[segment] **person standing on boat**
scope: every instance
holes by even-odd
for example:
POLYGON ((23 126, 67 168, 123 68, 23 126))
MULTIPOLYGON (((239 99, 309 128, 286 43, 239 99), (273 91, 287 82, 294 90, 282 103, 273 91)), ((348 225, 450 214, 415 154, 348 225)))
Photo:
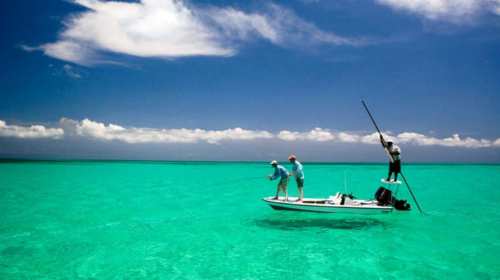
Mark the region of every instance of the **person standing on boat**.
POLYGON ((287 188, 289 173, 283 166, 278 164, 279 163, 275 160, 274 160, 270 163, 274 169, 274 174, 267 177, 271 180, 275 180, 279 178, 280 179, 277 186, 276 197, 275 195, 274 199, 278 199, 280 190, 284 192, 285 194, 285 201, 288 201, 288 195, 287 188))
POLYGON ((303 191, 304 183, 304 176, 303 167, 301 163, 297 160, 295 155, 291 154, 288 159, 292 165, 292 169, 291 176, 294 176, 296 180, 299 196, 299 197, 296 202, 300 202, 303 201, 304 195, 303 191))
POLYGON ((386 181, 390 182, 391 176, 394 172, 394 182, 398 181, 397 180, 398 175, 401 171, 401 162, 400 158, 401 154, 401 149, 396 145, 393 142, 389 141, 386 142, 381 135, 380 137, 381 143, 390 157, 389 168, 388 176, 386 180, 386 181))

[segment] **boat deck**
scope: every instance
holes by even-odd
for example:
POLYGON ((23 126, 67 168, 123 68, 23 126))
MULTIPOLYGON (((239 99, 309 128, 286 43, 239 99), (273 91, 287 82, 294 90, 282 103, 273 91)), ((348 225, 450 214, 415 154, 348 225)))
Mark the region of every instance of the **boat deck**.
POLYGON ((330 200, 322 198, 306 198, 301 202, 297 202, 297 197, 289 197, 287 202, 284 197, 280 197, 277 199, 272 199, 275 197, 267 197, 262 199, 274 209, 277 210, 303 211, 308 212, 335 213, 361 213, 365 214, 372 213, 382 213, 391 212, 394 208, 391 206, 379 206, 375 200, 366 200, 354 199, 343 205, 333 204, 330 200))

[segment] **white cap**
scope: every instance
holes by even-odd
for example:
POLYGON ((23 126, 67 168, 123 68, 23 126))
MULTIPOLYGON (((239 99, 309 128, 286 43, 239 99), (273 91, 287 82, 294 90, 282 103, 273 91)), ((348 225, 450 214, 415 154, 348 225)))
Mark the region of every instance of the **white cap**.
POLYGON ((279 163, 275 160, 273 160, 269 163, 272 165, 276 165, 279 163))

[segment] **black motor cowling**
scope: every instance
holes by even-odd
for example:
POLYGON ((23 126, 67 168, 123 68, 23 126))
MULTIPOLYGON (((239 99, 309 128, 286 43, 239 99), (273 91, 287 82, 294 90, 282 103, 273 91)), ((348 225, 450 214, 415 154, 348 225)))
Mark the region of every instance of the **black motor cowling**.
POLYGON ((395 209, 404 211, 412 209, 411 208, 411 207, 409 203, 408 204, 406 200, 399 200, 395 199, 393 205, 395 209))
POLYGON ((392 191, 383 187, 379 187, 376 192, 375 194, 375 198, 377 201, 379 205, 391 205, 397 210, 410 210, 411 207, 409 203, 408 204, 406 200, 399 200, 395 197, 392 195, 392 191))
POLYGON ((375 199, 378 201, 379 205, 391 205, 393 200, 392 191, 383 187, 379 187, 375 194, 375 199))

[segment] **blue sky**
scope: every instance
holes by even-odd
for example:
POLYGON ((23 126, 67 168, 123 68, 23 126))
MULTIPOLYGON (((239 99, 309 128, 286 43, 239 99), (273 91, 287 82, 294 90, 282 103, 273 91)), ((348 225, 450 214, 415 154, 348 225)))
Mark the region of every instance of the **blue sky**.
POLYGON ((305 1, 174 1, 168 0, 116 1, 3 1, 0 5, 0 57, 3 64, 0 79, 0 155, 7 157, 60 158, 100 158, 234 160, 266 160, 273 157, 284 158, 293 151, 306 160, 343 161, 385 161, 383 153, 372 136, 373 130, 359 101, 365 98, 385 132, 402 147, 407 161, 500 161, 500 97, 500 4, 497 0, 463 1, 441 0, 305 1))

